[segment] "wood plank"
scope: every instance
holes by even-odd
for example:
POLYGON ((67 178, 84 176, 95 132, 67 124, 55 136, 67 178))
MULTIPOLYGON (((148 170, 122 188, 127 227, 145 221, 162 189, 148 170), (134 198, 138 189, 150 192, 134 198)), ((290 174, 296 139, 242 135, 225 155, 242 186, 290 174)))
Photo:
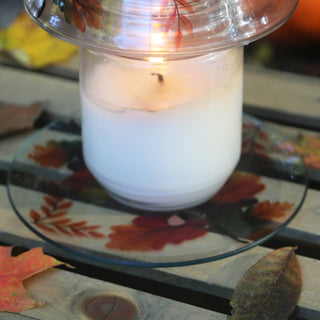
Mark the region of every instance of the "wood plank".
POLYGON ((24 320, 32 319, 49 320, 61 319, 62 320, 81 320, 88 319, 82 309, 83 303, 85 299, 90 299, 99 296, 110 296, 124 299, 136 308, 136 316, 130 319, 134 320, 150 318, 154 320, 175 319, 198 320, 198 319, 219 320, 226 320, 225 315, 186 304, 146 293, 110 283, 75 274, 76 273, 55 269, 51 269, 47 271, 35 276, 31 279, 24 282, 25 287, 33 299, 45 303, 45 305, 31 310, 24 311, 19 314, 0 313, 0 319, 7 320, 19 319, 24 320))
MULTIPOLYGON (((0 97, 0 101, 7 102, 14 102, 23 105, 27 105, 36 101, 45 101, 45 109, 54 117, 69 115, 72 112, 79 109, 80 103, 80 99, 78 91, 78 83, 73 81, 61 79, 63 78, 50 77, 36 73, 4 67, 0 66, 0 86, 1 90, 0 97)), ((0 140, 0 168, 7 169, 15 154, 23 144, 36 130, 3 137, 0 140)))
MULTIPOLYGON (((196 266, 165 269, 131 269, 114 267, 115 269, 152 279, 178 285, 210 294, 216 294, 222 297, 229 297, 235 285, 245 270, 255 261, 270 250, 262 248, 257 248, 228 259, 196 266)), ((251 74, 250 87, 245 88, 245 101, 251 104, 258 104, 264 107, 268 107, 271 111, 275 108, 297 114, 307 114, 318 118, 319 112, 319 81, 303 77, 293 78, 286 74, 279 78, 279 73, 271 73, 265 77, 263 72, 255 70, 251 74), (259 94, 269 88, 270 83, 274 84, 266 96, 259 94)), ((79 105, 78 90, 78 83, 29 72, 0 67, 0 87, 3 88, 0 100, 13 101, 26 104, 36 100, 49 99, 48 109, 55 114, 69 114, 72 108, 77 109, 79 105)), ((300 316, 309 319, 316 319, 320 318, 319 311, 320 300, 318 290, 320 277, 318 260, 299 257, 303 270, 304 288, 299 304, 298 312, 300 316)), ((24 245, 33 245, 42 244, 51 252, 57 252, 55 248, 49 246, 38 240, 17 220, 8 204, 4 188, 2 187, 1 205, 0 213, 7 212, 7 218, 14 224, 9 228, 4 219, 0 224, 1 234, 1 240, 24 245)), ((316 222, 319 218, 319 191, 311 190, 301 211, 286 230, 302 231, 304 235, 312 235, 312 241, 318 241, 320 224, 316 222)), ((26 134, 9 138, 0 141, 0 159, 8 164, 18 148, 26 139, 26 134)), ((65 254, 66 259, 69 254, 65 254)))
POLYGON ((79 89, 78 82, 57 77, 49 76, 30 71, 0 66, 0 86, 1 90, 0 101, 13 102, 20 104, 29 104, 36 101, 47 101, 48 103, 46 109, 56 115, 66 115, 79 108, 80 104, 79 89))
POLYGON ((311 77, 276 71, 268 70, 263 68, 251 67, 247 66, 245 70, 244 83, 244 102, 249 105, 260 106, 268 109, 272 112, 273 110, 277 111, 281 111, 292 114, 311 117, 320 119, 320 79, 315 77, 311 77))
MULTIPOLYGON (((0 241, 7 241, 18 245, 29 246, 43 245, 46 251, 53 254, 56 254, 67 259, 72 257, 72 259, 105 268, 115 270, 147 279, 150 279, 187 289, 194 290, 203 293, 229 299, 236 285, 248 268, 271 250, 261 247, 256 248, 235 256, 213 262, 197 265, 184 267, 152 269, 136 268, 129 268, 107 265, 94 261, 88 261, 78 256, 73 256, 68 252, 64 252, 44 243, 35 236, 20 222, 11 209, 4 187, 0 186, 0 197, 1 201, 0 214, 2 218, 0 222, 0 241)), ((299 260, 302 268, 303 286, 301 297, 298 304, 297 315, 303 318, 310 319, 319 319, 320 315, 320 293, 318 289, 320 286, 320 261, 299 256, 299 260)), ((313 225, 317 224, 313 220, 313 225)))

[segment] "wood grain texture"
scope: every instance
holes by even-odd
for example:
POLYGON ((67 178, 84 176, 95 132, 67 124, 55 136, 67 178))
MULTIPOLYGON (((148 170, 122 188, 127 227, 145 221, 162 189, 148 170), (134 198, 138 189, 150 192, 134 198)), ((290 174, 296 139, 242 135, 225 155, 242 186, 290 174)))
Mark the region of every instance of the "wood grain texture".
POLYGON ((271 110, 278 110, 305 116, 315 117, 320 119, 320 79, 277 71, 273 71, 260 68, 247 67, 245 70, 244 81, 244 102, 250 105, 260 106, 271 110))
MULTIPOLYGON (((228 258, 213 262, 185 267, 153 269, 126 268, 106 265, 93 261, 84 260, 78 256, 73 256, 66 252, 62 252, 40 240, 27 229, 14 214, 8 201, 5 188, 0 185, 0 214, 2 218, 0 221, 0 241, 8 241, 17 245, 30 246, 43 245, 46 251, 52 254, 57 254, 65 258, 71 258, 77 261, 81 261, 104 268, 116 270, 126 273, 161 282, 175 285, 180 287, 205 293, 211 295, 217 296, 229 299, 238 282, 247 270, 256 262, 272 250, 261 247, 257 247, 244 253, 228 258)), ((302 270, 303 287, 301 297, 298 303, 298 314, 307 319, 319 319, 320 315, 320 293, 318 289, 320 286, 320 261, 299 256, 299 260, 302 270)), ((320 224, 313 220, 313 225, 320 225, 320 224)), ((320 198, 317 193, 318 203, 320 198)))
POLYGON ((25 287, 34 299, 44 302, 44 306, 35 309, 24 311, 17 315, 16 314, 0 313, 0 319, 9 320, 17 319, 18 320, 38 319, 45 320, 83 320, 88 319, 82 311, 82 304, 85 299, 103 295, 108 295, 123 298, 131 302, 136 306, 137 312, 136 316, 132 320, 144 319, 161 320, 174 320, 178 319, 195 320, 225 320, 226 316, 221 314, 196 307, 131 289, 76 274, 71 272, 54 269, 51 269, 24 282, 25 287))
MULTIPOLYGON (((258 247, 249 251, 230 258, 218 261, 194 266, 164 269, 143 269, 108 266, 90 261, 85 261, 86 263, 138 276, 221 297, 230 298, 231 294, 237 283, 248 268, 259 259, 271 250, 262 247, 258 247)), ((320 119, 320 79, 314 79, 282 73, 246 68, 245 79, 244 99, 246 103, 274 110, 279 110, 290 113, 306 115, 320 119)), ((0 66, 0 81, 1 95, 0 100, 25 104, 41 100, 48 100, 48 111, 55 115, 65 115, 79 108, 78 82, 53 77, 43 74, 11 69, 7 67, 0 66)), ((9 203, 4 185, 0 187, 0 241, 29 247, 39 245, 44 246, 47 252, 70 258, 68 253, 62 252, 42 241, 31 233, 16 217, 9 203)), ((306 319, 320 319, 320 261, 299 256, 303 274, 303 289, 298 305, 298 315, 306 319)), ((294 240, 295 236, 309 238, 312 243, 319 244, 320 232, 320 193, 316 190, 309 190, 304 206, 289 226, 281 234, 294 240)), ((6 169, 20 146, 24 143, 28 135, 20 134, 0 139, 0 169, 6 169)), ((66 291, 70 307, 72 293, 88 290, 81 285, 82 281, 77 279, 76 275, 70 275, 71 287, 82 290, 72 292, 66 291)), ((55 271, 48 277, 46 290, 55 284, 55 271)), ((56 312, 64 316, 63 306, 48 304, 48 308, 57 308, 56 312)), ((52 299, 56 299, 64 292, 59 290, 60 284, 52 299)), ((190 317, 184 319, 210 319, 211 314, 208 318, 190 317)), ((179 314, 170 319, 180 319, 179 314)), ((73 257, 79 261, 84 261, 78 257, 73 257)), ((56 314, 51 311, 45 314, 56 314)), ((68 303, 66 298, 64 306, 68 303)))

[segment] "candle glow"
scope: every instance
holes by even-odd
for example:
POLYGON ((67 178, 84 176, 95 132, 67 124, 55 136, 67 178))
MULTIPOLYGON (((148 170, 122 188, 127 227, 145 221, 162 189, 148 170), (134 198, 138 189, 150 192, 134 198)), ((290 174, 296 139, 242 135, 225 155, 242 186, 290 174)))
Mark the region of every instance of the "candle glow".
POLYGON ((216 53, 208 56, 178 61, 154 60, 150 56, 149 61, 137 61, 101 55, 101 63, 94 61, 86 65, 87 70, 81 72, 87 76, 81 78, 82 124, 83 147, 85 162, 92 173, 115 199, 135 207, 156 211, 163 210, 174 210, 196 205, 210 198, 222 185, 232 172, 239 158, 241 142, 242 86, 242 48, 236 48, 229 51, 216 53), (164 73, 164 85, 154 80, 153 76, 164 73))

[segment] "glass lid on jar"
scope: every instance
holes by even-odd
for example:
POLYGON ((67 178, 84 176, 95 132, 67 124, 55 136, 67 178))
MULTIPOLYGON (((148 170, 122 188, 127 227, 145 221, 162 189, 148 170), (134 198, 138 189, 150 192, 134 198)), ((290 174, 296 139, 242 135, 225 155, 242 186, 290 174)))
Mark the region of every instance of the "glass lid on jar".
POLYGON ((34 20, 47 31, 67 41, 82 47, 105 51, 128 57, 140 57, 154 55, 179 57, 202 54, 215 50, 220 50, 239 45, 244 45, 268 34, 285 22, 293 12, 299 0, 24 0, 26 9, 34 20))

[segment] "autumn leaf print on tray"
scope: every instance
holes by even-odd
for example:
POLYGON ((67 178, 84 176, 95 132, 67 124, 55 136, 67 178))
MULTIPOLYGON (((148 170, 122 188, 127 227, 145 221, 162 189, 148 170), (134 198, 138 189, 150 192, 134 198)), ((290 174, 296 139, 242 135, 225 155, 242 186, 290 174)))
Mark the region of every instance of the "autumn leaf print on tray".
POLYGON ((299 153, 304 159, 305 164, 310 168, 312 168, 320 170, 320 136, 315 135, 311 134, 306 134, 302 133, 298 135, 296 142, 292 142, 286 141, 275 146, 275 150, 279 152, 284 151, 292 154, 299 153))
POLYGON ((188 240, 194 240, 207 234, 208 230, 208 225, 205 220, 197 218, 184 218, 175 214, 158 214, 151 217, 140 216, 133 219, 131 224, 127 225, 119 225, 111 227, 112 233, 108 235, 111 240, 106 244, 106 248, 115 249, 119 249, 125 251, 139 251, 162 250, 168 244, 180 244, 188 240))
POLYGON ((207 220, 211 227, 211 231, 222 233, 228 235, 236 240, 247 242, 252 240, 252 235, 259 230, 271 232, 279 227, 279 223, 284 221, 292 212, 293 203, 276 201, 272 201, 269 199, 264 199, 265 194, 268 194, 268 184, 262 181, 261 176, 245 172, 235 171, 217 194, 213 197, 211 202, 206 206, 204 210, 207 220))
POLYGON ((38 228, 45 232, 62 234, 67 236, 74 237, 97 238, 95 239, 105 238, 105 235, 97 231, 101 226, 99 225, 90 225, 87 220, 76 221, 69 217, 68 218, 68 213, 74 203, 72 201, 50 195, 44 195, 43 198, 44 202, 41 206, 40 210, 31 209, 29 215, 31 219, 33 224, 38 228))
POLYGON ((205 236, 209 233, 216 233, 227 236, 239 242, 250 242, 258 230, 265 233, 268 231, 269 233, 279 227, 279 222, 285 220, 291 212, 294 203, 266 200, 259 200, 259 196, 266 190, 267 185, 261 181, 261 177, 250 173, 235 171, 219 192, 209 201, 198 207, 176 213, 165 213, 155 214, 151 216, 138 216, 131 221, 131 224, 111 226, 111 232, 109 236, 110 241, 106 243, 106 248, 127 251, 150 251, 154 250, 159 251, 164 249, 168 244, 175 245, 179 245, 187 241, 194 241, 205 236))
POLYGON ((67 194, 68 199, 69 197, 86 201, 98 203, 98 199, 104 199, 101 201, 105 202, 109 198, 106 192, 92 175, 85 165, 82 152, 82 142, 78 139, 72 140, 48 140, 43 144, 38 144, 34 145, 32 151, 28 153, 28 158, 43 167, 50 169, 61 169, 64 177, 61 181, 60 177, 56 182, 52 179, 48 181, 44 179, 41 183, 45 192, 51 194, 58 194, 56 189, 60 189, 58 193, 67 194), (60 184, 60 188, 56 186, 60 184))

